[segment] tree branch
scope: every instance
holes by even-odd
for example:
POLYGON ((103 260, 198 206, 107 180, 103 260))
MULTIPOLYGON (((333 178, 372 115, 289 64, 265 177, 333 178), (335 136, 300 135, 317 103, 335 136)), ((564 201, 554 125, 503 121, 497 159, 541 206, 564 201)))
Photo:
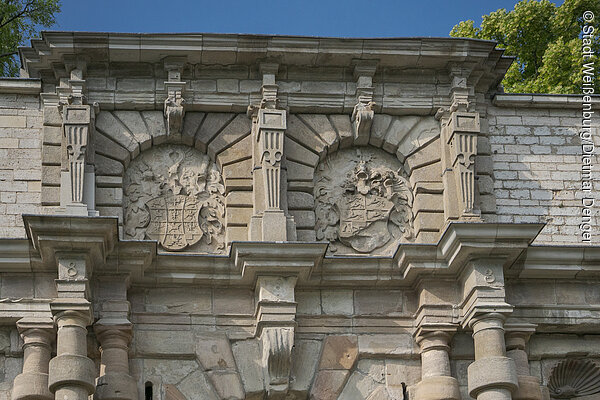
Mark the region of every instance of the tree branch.
POLYGON ((11 52, 1 53, 0 56, 0 58, 8 57, 9 56, 15 55, 19 52, 15 51, 13 51, 11 52))
POLYGON ((33 0, 27 2, 21 11, 17 13, 12 16, 6 21, 2 21, 0 24, 0 29, 14 21, 22 17, 28 12, 28 8, 32 5, 33 5, 34 1, 33 0))

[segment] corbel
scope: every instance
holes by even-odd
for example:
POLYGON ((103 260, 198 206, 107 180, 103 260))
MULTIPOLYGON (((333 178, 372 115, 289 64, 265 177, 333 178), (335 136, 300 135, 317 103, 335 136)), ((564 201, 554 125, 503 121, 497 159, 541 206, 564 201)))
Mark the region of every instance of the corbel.
POLYGON ((256 286, 256 328, 255 335, 259 340, 262 356, 262 363, 263 373, 268 399, 284 399, 289 389, 292 360, 291 355, 294 342, 294 337, 296 325, 295 318, 297 305, 294 295, 294 291, 297 280, 295 276, 286 277, 276 276, 258 276, 256 286))
POLYGON ((278 87, 276 83, 276 75, 280 65, 273 63, 261 63, 258 69, 262 75, 261 102, 259 106, 249 105, 248 114, 252 121, 253 165, 253 214, 250 225, 249 234, 250 240, 269 241, 287 241, 296 240, 296 231, 293 217, 289 215, 287 204, 287 176, 284 145, 287 122, 287 110, 278 108, 278 87))
POLYGON ((377 68, 377 61, 364 61, 363 60, 355 62, 354 75, 357 84, 356 93, 356 101, 351 118, 352 122, 354 137, 354 145, 365 145, 369 142, 371 126, 374 116, 374 104, 373 97, 374 93, 373 82, 373 77, 377 68))
POLYGON ((172 136, 181 135, 185 110, 184 106, 185 102, 183 97, 186 83, 181 78, 187 57, 168 57, 164 59, 164 69, 166 70, 168 80, 164 82, 167 93, 167 97, 164 103, 164 116, 167 121, 167 136, 172 136))

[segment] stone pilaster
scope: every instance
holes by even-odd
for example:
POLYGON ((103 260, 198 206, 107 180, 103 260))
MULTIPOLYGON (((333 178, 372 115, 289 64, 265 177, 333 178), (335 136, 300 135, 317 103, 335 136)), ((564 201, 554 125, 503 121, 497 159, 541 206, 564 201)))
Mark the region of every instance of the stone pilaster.
POLYGON ((93 399, 104 400, 129 400, 137 398, 136 380, 130 375, 128 355, 129 345, 132 335, 132 328, 131 324, 127 324, 128 321, 101 319, 94 325, 94 329, 101 348, 101 360, 100 375, 97 381, 97 388, 93 399))
POLYGON ((507 324, 505 338, 506 341, 507 355, 515 362, 519 389, 513 395, 513 400, 543 400, 539 378, 530 375, 529 362, 527 353, 525 349, 530 337, 535 331, 535 325, 529 324, 507 324))
POLYGON ((262 100, 259 107, 249 107, 248 113, 252 119, 253 167, 253 215, 251 219, 249 230, 249 239, 253 241, 291 241, 296 240, 296 232, 294 220, 288 213, 287 200, 287 175, 284 144, 287 126, 286 117, 286 110, 278 109, 276 75, 278 68, 278 64, 261 64, 260 69, 263 77, 262 94, 262 100))
POLYGON ((87 357, 87 326, 91 324, 93 319, 92 306, 88 299, 90 298, 88 278, 91 273, 90 261, 86 256, 75 253, 57 253, 58 277, 56 281, 58 298, 52 300, 50 307, 58 328, 57 337, 57 356, 49 362, 49 390, 55 394, 55 399, 68 400, 85 400, 90 395, 94 393, 95 387, 96 368, 94 362, 87 357))
POLYGON ((61 175, 61 208, 65 214, 86 216, 97 214, 95 210, 95 178, 91 132, 93 131, 94 111, 92 107, 87 105, 64 105, 63 110, 63 150, 64 157, 61 175))
POLYGON ((48 400, 55 398, 48 389, 48 379, 49 361, 51 357, 52 344, 55 338, 55 333, 54 322, 48 318, 23 318, 17 322, 17 327, 23 340, 23 368, 22 373, 15 378, 12 391, 12 400, 48 400))
POLYGON ((504 326, 505 316, 499 313, 486 313, 477 316, 470 321, 471 328, 472 326, 475 351, 475 361, 468 368, 468 383, 469 395, 478 400, 512 400, 512 394, 518 389, 518 384, 516 368, 513 360, 506 356, 506 349, 504 335, 504 326))
POLYGON ((422 378, 415 388, 415 400, 461 400, 458 382, 456 378, 452 377, 449 358, 449 354, 450 348, 449 343, 455 330, 451 328, 444 329, 440 325, 439 330, 419 329, 416 340, 420 347, 421 353, 421 358, 422 378))
POLYGON ((101 356, 100 376, 97 380, 96 391, 94 398, 98 400, 127 400, 137 398, 137 389, 136 382, 130 374, 128 352, 133 333, 132 325, 129 319, 130 305, 127 299, 127 291, 130 283, 128 274, 107 274, 96 276, 95 296, 99 309, 100 318, 94 325, 94 330, 100 346, 101 356))
POLYGON ((446 220, 479 220, 481 212, 476 201, 477 189, 475 179, 475 159, 477 155, 477 140, 481 130, 480 118, 479 113, 472 111, 469 96, 471 89, 468 83, 468 78, 472 71, 468 68, 453 66, 449 72, 451 80, 451 104, 449 108, 443 108, 439 110, 436 116, 441 122, 442 139, 443 147, 442 154, 444 193, 444 207, 446 220))

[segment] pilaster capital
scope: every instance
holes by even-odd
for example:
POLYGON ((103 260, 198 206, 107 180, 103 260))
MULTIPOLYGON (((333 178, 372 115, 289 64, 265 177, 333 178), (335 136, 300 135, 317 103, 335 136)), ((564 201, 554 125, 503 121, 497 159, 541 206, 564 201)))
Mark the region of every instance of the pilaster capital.
POLYGON ((453 329, 449 327, 440 327, 440 330, 417 330, 416 341, 420 347, 422 352, 433 350, 443 350, 448 352, 450 348, 449 344, 456 331, 456 328, 453 329))
POLYGON ((509 321, 504 325, 505 333, 505 337, 507 350, 513 350, 517 349, 521 350, 525 350, 527 344, 531 336, 535 333, 537 326, 536 324, 524 323, 514 323, 509 321))
POLYGON ((489 312, 487 313, 477 314, 470 319, 468 324, 473 330, 473 334, 475 334, 488 329, 497 329, 504 330, 504 323, 507 317, 503 314, 498 312, 489 312))
POLYGON ((31 345, 41 345, 49 347, 55 339, 56 328, 54 322, 51 318, 36 318, 33 317, 29 318, 23 318, 17 321, 16 326, 24 342, 24 346, 31 345))
POLYGON ((102 348, 109 348, 119 347, 125 350, 127 350, 133 335, 132 323, 125 319, 101 319, 95 323, 93 327, 95 333, 102 348))
POLYGON ((93 320, 92 306, 90 302, 85 299, 79 298, 56 298, 49 304, 55 321, 59 328, 66 326, 77 326, 85 329, 93 320))

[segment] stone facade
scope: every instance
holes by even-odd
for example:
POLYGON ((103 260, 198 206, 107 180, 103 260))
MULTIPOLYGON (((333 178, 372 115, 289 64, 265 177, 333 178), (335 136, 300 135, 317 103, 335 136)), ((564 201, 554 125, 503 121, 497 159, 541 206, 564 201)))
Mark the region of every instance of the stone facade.
MULTIPOLYGON (((598 229, 592 230, 590 243, 581 242, 582 197, 599 201, 597 186, 589 194, 581 191, 581 101, 577 96, 503 94, 498 85, 511 62, 492 42, 462 39, 345 39, 195 34, 117 34, 48 32, 21 50, 22 78, 0 81, 0 399, 123 400, 245 399, 498 400, 600 399, 600 253, 598 229)), ((595 144, 600 136, 597 122, 592 128, 595 144)))

